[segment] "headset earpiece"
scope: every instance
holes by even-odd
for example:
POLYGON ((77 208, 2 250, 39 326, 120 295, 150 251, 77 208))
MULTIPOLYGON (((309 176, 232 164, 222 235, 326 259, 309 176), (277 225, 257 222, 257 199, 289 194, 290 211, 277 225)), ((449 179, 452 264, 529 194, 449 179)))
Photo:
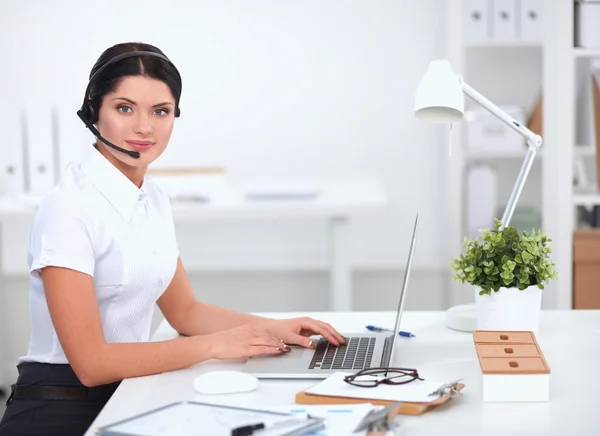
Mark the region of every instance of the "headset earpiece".
POLYGON ((98 120, 98 115, 93 102, 92 101, 92 100, 87 99, 82 106, 81 111, 86 119, 88 121, 92 124, 95 124, 98 120))
POLYGON ((181 112, 179 107, 177 107, 175 111, 175 115, 173 116, 178 117, 179 117, 181 112))

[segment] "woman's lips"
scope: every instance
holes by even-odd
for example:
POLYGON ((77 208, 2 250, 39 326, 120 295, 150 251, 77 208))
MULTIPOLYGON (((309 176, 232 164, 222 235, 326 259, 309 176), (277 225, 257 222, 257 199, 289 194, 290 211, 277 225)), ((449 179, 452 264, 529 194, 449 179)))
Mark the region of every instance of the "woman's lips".
POLYGON ((130 141, 126 140, 125 142, 136 150, 139 151, 143 151, 147 150, 153 146, 155 142, 147 141, 130 141))

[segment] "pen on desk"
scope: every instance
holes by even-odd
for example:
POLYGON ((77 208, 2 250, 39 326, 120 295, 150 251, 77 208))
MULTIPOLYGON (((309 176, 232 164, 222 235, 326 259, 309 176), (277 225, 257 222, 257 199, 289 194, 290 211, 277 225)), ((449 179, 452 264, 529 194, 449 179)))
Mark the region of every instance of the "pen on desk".
POLYGON ((232 429, 231 436, 245 436, 252 435, 255 430, 265 429, 265 425, 262 423, 258 423, 256 424, 248 425, 232 429))
POLYGON ((249 425, 239 427, 232 429, 231 436, 250 436, 257 430, 265 429, 266 428, 271 429, 275 428, 288 426, 297 424, 302 422, 302 419, 298 417, 295 417, 287 420, 276 422, 272 424, 267 425, 264 423, 257 423, 249 425))
MULTIPOLYGON (((371 331, 380 332, 393 332, 393 330, 391 329, 384 328, 371 325, 367 325, 366 328, 371 331)), ((399 335, 399 336, 408 337, 415 337, 415 335, 409 332, 401 331, 400 330, 399 335)))

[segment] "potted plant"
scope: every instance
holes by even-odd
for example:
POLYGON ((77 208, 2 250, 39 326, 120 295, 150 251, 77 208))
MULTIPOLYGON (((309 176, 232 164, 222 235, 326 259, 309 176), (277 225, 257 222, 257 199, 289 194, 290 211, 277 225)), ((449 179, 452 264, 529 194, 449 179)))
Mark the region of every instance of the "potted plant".
POLYGON ((483 240, 464 238, 465 253, 452 260, 452 268, 455 273, 454 280, 473 285, 475 289, 475 301, 478 329, 485 330, 524 330, 538 332, 542 297, 542 291, 549 280, 558 278, 555 266, 550 257, 552 240, 541 231, 524 232, 520 235, 517 229, 509 226, 501 228, 501 221, 495 218, 495 228, 480 230, 483 240))

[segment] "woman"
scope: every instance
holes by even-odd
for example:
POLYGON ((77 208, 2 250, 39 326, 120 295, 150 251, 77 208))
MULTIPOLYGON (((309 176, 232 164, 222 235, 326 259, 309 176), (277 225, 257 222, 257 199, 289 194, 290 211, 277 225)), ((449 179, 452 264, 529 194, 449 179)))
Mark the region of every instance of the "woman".
POLYGON ((169 199, 161 189, 145 176, 147 167, 161 155, 167 147, 179 109, 182 82, 176 68, 155 46, 139 43, 124 43, 108 48, 93 67, 83 105, 78 115, 98 138, 90 157, 80 164, 70 166, 59 183, 40 205, 33 226, 29 244, 31 335, 28 353, 18 361, 19 376, 0 426, 0 435, 80 435, 84 433, 123 379, 179 369, 210 359, 232 359, 264 354, 280 354, 289 351, 287 344, 315 347, 309 335, 320 334, 336 345, 344 342, 344 338, 327 323, 308 318, 275 320, 239 313, 196 300, 179 256, 169 199), (148 342, 153 309, 156 302, 168 322, 184 337, 161 342, 148 342))

